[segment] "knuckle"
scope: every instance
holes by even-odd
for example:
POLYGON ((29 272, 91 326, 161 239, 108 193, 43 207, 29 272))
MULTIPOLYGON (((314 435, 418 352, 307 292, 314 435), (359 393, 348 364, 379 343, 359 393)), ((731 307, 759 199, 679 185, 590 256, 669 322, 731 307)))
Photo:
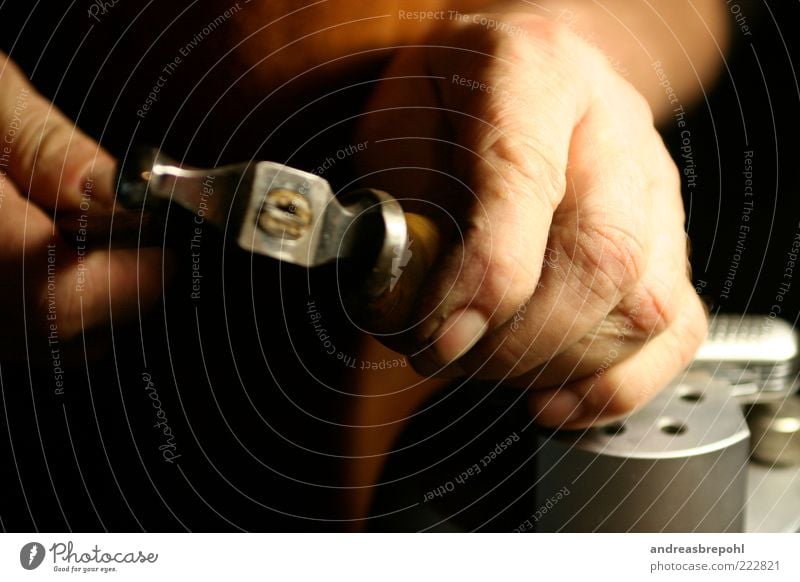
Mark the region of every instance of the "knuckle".
MULTIPOLYGON (((13 146, 16 159, 17 165, 23 168, 31 168, 35 159, 42 135, 46 127, 46 114, 39 115, 39 107, 35 105, 30 107, 30 113, 29 117, 25 119, 21 130, 13 146)), ((26 177, 30 180, 30 175, 26 177)))
POLYGON ((64 124, 51 112, 48 117, 44 121, 44 127, 38 145, 38 156, 42 164, 63 162, 68 148, 75 136, 75 131, 73 126, 69 126, 64 124))
MULTIPOLYGON (((517 253, 511 249, 505 248, 506 244, 502 241, 493 248, 488 245, 476 253, 474 259, 483 272, 479 288, 480 297, 485 309, 492 309, 501 319, 505 319, 532 295, 539 274, 529 267, 529 262, 520 260, 517 253)), ((470 262, 474 261, 471 255, 470 262)))
POLYGON ((681 292, 683 299, 679 301, 671 297, 664 301, 657 300, 654 294, 645 294, 645 301, 652 301, 649 313, 643 308, 644 315, 637 315, 635 321, 640 332, 647 335, 647 340, 665 331, 662 337, 666 338, 664 354, 671 367, 676 373, 690 364, 697 350, 705 340, 708 329, 708 317, 701 301, 687 281, 685 292, 681 292))
MULTIPOLYGON (((667 186, 669 191, 673 192, 678 200, 680 200, 682 181, 680 170, 669 155, 665 153, 665 162, 663 165, 663 176, 662 181, 667 186)), ((682 203, 679 209, 683 209, 682 203)))
POLYGON ((581 248, 581 256, 587 263, 589 267, 612 282, 619 290, 627 290, 640 280, 646 266, 646 258, 642 246, 635 237, 621 228, 612 226, 607 226, 603 228, 586 227, 579 237, 581 248))
POLYGON ((560 161, 552 158, 543 148, 534 147, 525 152, 526 156, 525 162, 513 167, 520 173, 526 184, 530 184, 525 193, 534 197, 541 208, 552 214, 563 199, 567 188, 567 180, 563 165, 560 161))
MULTIPOLYGON (((653 111, 646 97, 629 81, 621 75, 615 74, 606 77, 611 84, 609 88, 613 91, 615 99, 623 106, 613 108, 617 112, 616 119, 625 127, 630 127, 632 122, 640 129, 652 130, 655 122, 653 111)), ((598 94, 597 99, 608 101, 608 97, 598 94)), ((606 60, 609 70, 614 71, 610 63, 606 60)))
POLYGON ((623 79, 627 86, 628 104, 629 109, 625 111, 634 116, 648 126, 654 126, 654 115, 651 107, 644 95, 637 90, 627 81, 623 79))
POLYGON ((31 104, 28 118, 20 135, 17 146, 17 156, 21 167, 26 174, 32 190, 41 190, 46 195, 60 186, 74 189, 98 148, 56 109, 46 102, 38 100, 31 104))
POLYGON ((642 174, 645 181, 644 191, 658 193, 672 198, 675 203, 674 209, 683 219, 684 211, 681 193, 682 185, 682 175, 675 161, 669 152, 660 136, 653 130, 647 140, 647 144, 642 153, 645 157, 640 159, 652 161, 652 169, 642 174))
POLYGON ((29 179, 33 180, 44 174, 49 174, 60 169, 63 164, 63 152, 68 142, 68 136, 61 125, 53 121, 52 112, 40 107, 35 107, 20 136, 18 151, 22 167, 27 169, 30 174, 29 179), (62 152, 62 159, 58 160, 55 154, 58 150, 62 152))
POLYGON ((36 159, 35 173, 38 180, 44 180, 49 187, 53 181, 61 179, 69 183, 73 180, 76 168, 82 160, 82 156, 76 156, 70 155, 82 146, 74 126, 63 123, 57 119, 48 119, 39 141, 36 159))
POLYGON ((677 316, 677 306, 675 300, 667 293, 660 293, 654 286, 640 285, 635 292, 625 298, 618 306, 618 310, 623 319, 623 324, 630 334, 638 338, 642 341, 647 341, 667 330, 673 323, 677 316))
POLYGON ((514 192, 518 195, 533 198, 537 206, 547 212, 553 213, 564 196, 567 186, 567 180, 563 162, 554 158, 551 151, 543 144, 529 143, 522 146, 494 126, 479 143, 484 163, 477 166, 471 182, 476 183, 484 183, 484 173, 498 177, 493 182, 502 185, 502 191, 494 193, 503 197, 508 197, 508 191, 514 192))
POLYGON ((603 228, 585 227, 575 238, 570 248, 563 249, 567 256, 571 258, 570 265, 564 268, 575 269, 575 279, 579 281, 584 291, 594 296, 600 301, 608 305, 632 289, 641 278, 646 266, 646 258, 643 248, 633 236, 618 228, 603 228))

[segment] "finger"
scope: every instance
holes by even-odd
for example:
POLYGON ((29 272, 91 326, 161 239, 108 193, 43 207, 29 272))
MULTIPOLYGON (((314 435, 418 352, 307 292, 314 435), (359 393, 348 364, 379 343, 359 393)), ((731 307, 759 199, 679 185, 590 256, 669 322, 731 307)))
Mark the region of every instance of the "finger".
POLYGON ((48 209, 74 210, 92 200, 108 207, 113 199, 113 184, 115 172, 115 161, 105 150, 81 131, 49 101, 36 92, 20 69, 4 54, 0 53, 0 127, 7 128, 5 141, 8 146, 8 174, 21 190, 29 194, 31 200, 48 209))
MULTIPOLYGON (((0 335, 0 347, 3 357, 8 358, 24 357, 24 346, 20 344, 20 338, 24 337, 26 320, 25 315, 25 278, 24 264, 31 261, 41 264, 47 258, 43 253, 52 234, 52 223, 41 210, 33 206, 29 209, 27 204, 7 175, 0 170, 0 274, 0 318, 3 326, 0 335), (26 241, 30 241, 30 245, 26 245, 26 241)), ((46 329, 45 314, 41 314, 41 319, 34 325, 38 331, 46 329)))
POLYGON ((0 265, 3 275, 0 279, 6 289, 21 282, 20 274, 12 271, 26 257, 45 248, 53 235, 53 223, 43 211, 37 207, 28 205, 16 186, 3 171, 0 171, 0 265))
MULTIPOLYGON (((80 250, 64 240, 54 228, 53 222, 42 210, 26 201, 7 180, 3 186, 5 195, 0 206, 0 270, 3 274, 0 289, 3 299, 4 322, 12 328, 23 325, 48 333, 55 333, 59 341, 68 341, 84 331, 102 324, 123 323, 137 317, 140 311, 148 308, 160 298, 162 291, 162 277, 165 267, 161 250, 156 248, 116 250, 80 250)), ((12 332, 6 335, 19 338, 19 334, 12 332)))
MULTIPOLYGON (((678 192, 678 175, 669 163, 675 177, 658 182, 659 186, 654 193, 649 230, 655 234, 645 273, 635 287, 602 321, 579 340, 542 365, 508 383, 534 388, 560 385, 566 381, 594 374, 601 374, 610 367, 636 353, 641 347, 667 328, 676 317, 683 302, 685 290, 690 284, 686 238, 683 228, 683 208, 678 192)), ((670 161, 665 150, 663 157, 665 164, 670 161)), ((657 161, 659 157, 656 152, 651 159, 657 161)))
MULTIPOLYGON (((61 312, 63 334, 70 338, 85 330, 105 324, 123 324, 138 317, 140 313, 150 308, 161 296, 163 286, 162 275, 165 271, 162 251, 156 248, 101 250, 90 251, 85 257, 76 256, 70 246, 62 243, 61 248, 56 248, 57 266, 55 277, 57 309, 61 312)), ((44 297, 45 302, 48 290, 43 288, 44 297)))
MULTIPOLYGON (((453 167, 463 169, 465 181, 476 197, 462 226, 464 245, 442 261, 436 277, 429 285, 421 313, 433 313, 420 329, 420 337, 433 343, 427 355, 440 363, 452 362, 472 347, 482 336, 506 322, 533 293, 538 283, 554 211, 564 198, 567 163, 573 127, 588 109, 589 88, 582 81, 551 73, 555 70, 571 70, 575 62, 552 63, 554 58, 567 61, 586 51, 580 44, 561 39, 566 46, 560 51, 537 50, 532 40, 501 34, 487 36, 484 31, 471 29, 453 43, 455 47, 433 58, 433 72, 447 79, 440 82, 442 101, 456 112, 451 115, 456 141, 465 147, 455 150, 453 167), (469 91, 451 79, 458 77, 480 82, 491 88, 481 92, 469 91), (457 47, 478 47, 469 51, 457 47)), ((541 32, 540 38, 550 38, 556 33, 541 32)), ((537 20, 536 27, 551 26, 537 20)))
POLYGON ((559 388, 533 391, 529 399, 530 410, 537 423, 546 426, 570 429, 582 428, 595 424, 608 422, 626 415, 644 405, 673 378, 689 364, 695 353, 705 338, 707 331, 707 319, 705 309, 688 281, 682 294, 684 300, 674 321, 666 331, 648 343, 631 358, 613 366, 600 375, 596 375, 566 384, 559 388))

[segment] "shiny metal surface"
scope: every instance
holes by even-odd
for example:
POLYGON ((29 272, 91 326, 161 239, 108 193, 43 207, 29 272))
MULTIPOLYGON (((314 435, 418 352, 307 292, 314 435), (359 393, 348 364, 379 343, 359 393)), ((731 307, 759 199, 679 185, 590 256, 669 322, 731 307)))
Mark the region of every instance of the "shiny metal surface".
POLYGON ((381 296, 390 286, 393 278, 393 264, 406 248, 408 239, 405 216, 398 202, 387 193, 375 190, 359 190, 342 197, 349 203, 343 204, 334 195, 329 183, 319 176, 277 163, 264 161, 204 169, 184 167, 156 150, 146 149, 131 156, 121 167, 118 188, 119 201, 126 207, 146 209, 174 203, 193 213, 200 224, 209 223, 233 237, 242 249, 304 267, 314 267, 359 253, 366 255, 360 247, 375 248, 370 257, 373 263, 362 284, 365 299, 381 296))
POLYGON ((771 466, 752 462, 748 467, 746 515, 746 531, 757 533, 787 533, 800 531, 800 466, 790 467, 771 466))
POLYGON ((698 352, 691 366, 694 370, 704 370, 719 378, 732 383, 734 394, 744 403, 783 399, 797 388, 796 377, 799 350, 797 335, 791 325, 784 320, 758 315, 718 314, 711 319, 708 338, 698 352))
POLYGON ((692 372, 670 385, 647 406, 618 425, 541 436, 538 466, 542 481, 537 487, 537 503, 544 505, 553 492, 566 488, 570 494, 545 513, 537 526, 537 531, 676 532, 696 532, 743 531, 747 467, 749 452, 749 432, 738 400, 732 396, 728 385, 700 372, 692 372))
POLYGON ((755 404, 748 410, 747 419, 751 432, 751 446, 753 459, 767 466, 791 466, 800 465, 800 397, 792 396, 780 401, 755 404))
POLYGON ((353 210, 343 207, 334 197, 328 182, 318 176, 271 162, 257 162, 254 167, 253 178, 246 183, 244 211, 238 223, 231 221, 231 229, 238 229, 237 241, 243 249, 304 267, 313 267, 350 255, 352 238, 345 237, 355 217, 353 210), (264 230, 260 225, 260 215, 265 211, 269 194, 274 191, 293 192, 305 199, 312 221, 299 233, 288 237, 281 234, 264 230))

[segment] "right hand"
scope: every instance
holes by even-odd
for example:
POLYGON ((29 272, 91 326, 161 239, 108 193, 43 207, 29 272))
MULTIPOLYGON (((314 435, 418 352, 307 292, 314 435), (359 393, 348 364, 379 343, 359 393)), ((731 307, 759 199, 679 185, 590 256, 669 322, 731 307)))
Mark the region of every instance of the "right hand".
POLYGON ((88 222, 113 208, 116 162, 101 146, 83 133, 48 101, 35 91, 19 68, 0 51, 0 129, 3 135, 0 145, 0 322, 0 347, 3 358, 33 357, 24 338, 30 333, 65 344, 94 328, 131 319, 158 299, 161 293, 162 253, 159 248, 119 249, 83 248, 61 236, 54 222, 54 215, 68 213, 86 214, 88 222))
POLYGON ((528 14, 478 15, 443 24, 424 45, 399 48, 363 115, 357 140, 371 143, 359 161, 371 184, 400 196, 413 210, 438 219, 444 242, 439 261, 422 282, 417 316, 399 331, 416 370, 448 378, 473 377, 531 389, 531 411, 539 424, 578 428, 619 418, 644 405, 689 363, 707 332, 704 310, 687 275, 686 241, 679 174, 654 126, 650 106, 634 87, 614 71, 604 54, 556 21, 528 14))

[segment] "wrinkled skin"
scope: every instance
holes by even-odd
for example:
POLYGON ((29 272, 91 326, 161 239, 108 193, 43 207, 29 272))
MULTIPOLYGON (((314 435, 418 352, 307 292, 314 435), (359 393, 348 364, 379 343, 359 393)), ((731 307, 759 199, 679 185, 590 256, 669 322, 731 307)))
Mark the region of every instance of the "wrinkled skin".
POLYGON ((505 21, 509 28, 492 31, 477 23, 450 23, 435 32, 426 44, 440 46, 399 50, 361 121, 359 139, 371 140, 363 170, 373 182, 401 197, 415 198, 407 206, 438 218, 448 236, 441 262, 424 283, 424 301, 410 334, 419 344, 411 359, 418 371, 448 377, 473 376, 536 389, 531 399, 532 410, 542 424, 579 427, 625 414, 648 400, 689 361, 706 334, 705 312, 689 281, 679 175, 658 134, 648 104, 611 66, 601 53, 558 24, 535 16, 486 15, 480 22, 505 21))

